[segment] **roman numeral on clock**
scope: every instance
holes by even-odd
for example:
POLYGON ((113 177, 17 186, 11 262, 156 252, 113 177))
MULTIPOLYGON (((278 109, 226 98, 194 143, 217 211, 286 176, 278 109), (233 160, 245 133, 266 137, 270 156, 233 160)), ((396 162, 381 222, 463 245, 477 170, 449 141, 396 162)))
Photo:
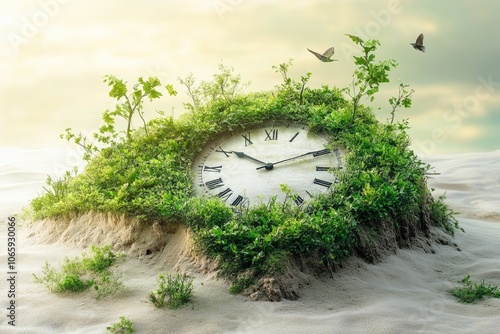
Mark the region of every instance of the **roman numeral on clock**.
POLYGON ((203 169, 204 172, 215 172, 220 173, 222 168, 222 166, 220 165, 218 166, 204 166, 203 169))
POLYGON ((236 199, 231 203, 231 206, 236 206, 243 202, 244 198, 243 196, 239 195, 238 195, 236 199))
POLYGON ((332 185, 332 182, 327 181, 315 178, 313 182, 315 184, 328 188, 332 185))
POLYGON ((222 187, 224 185, 222 180, 223 179, 220 178, 216 179, 209 181, 205 183, 206 187, 210 190, 217 189, 215 188, 222 187))
POLYGON ((297 205, 301 205, 304 201, 304 199, 298 195, 293 199, 294 201, 297 205))
POLYGON ((313 153, 314 158, 315 157, 323 155, 330 153, 330 150, 326 149, 322 149, 324 150, 317 151, 313 153))
POLYGON ((220 147, 218 148, 220 149, 216 149, 215 152, 222 153, 227 157, 229 157, 229 154, 233 153, 230 151, 226 151, 220 147))
POLYGON ((341 165, 342 163, 342 159, 341 154, 338 148, 335 148, 334 151, 334 153, 337 158, 338 164, 341 165))
POLYGON ((278 129, 273 129, 269 131, 265 130, 266 136, 265 141, 270 140, 277 140, 278 138, 278 129))
POLYGON ((254 143, 250 140, 250 133, 246 134, 248 135, 242 135, 242 136, 245 140, 245 146, 248 146, 254 143))
POLYGON ((233 194, 233 191, 229 188, 226 189, 217 194, 218 197, 225 201, 233 194))

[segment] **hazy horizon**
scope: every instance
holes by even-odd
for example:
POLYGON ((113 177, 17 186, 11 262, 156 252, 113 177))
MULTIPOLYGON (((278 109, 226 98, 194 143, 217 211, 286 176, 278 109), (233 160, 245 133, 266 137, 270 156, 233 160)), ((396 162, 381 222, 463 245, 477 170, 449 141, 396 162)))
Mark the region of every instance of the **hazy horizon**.
POLYGON ((352 59, 353 45, 345 34, 349 33, 382 41, 376 57, 380 60, 393 57, 400 65, 390 73, 391 82, 382 86, 381 91, 372 105, 381 121, 390 117, 387 99, 397 93, 398 79, 415 89, 412 108, 397 111, 397 121, 408 117, 414 149, 425 154, 462 153, 499 150, 500 136, 496 129, 500 121, 500 74, 497 14, 500 10, 500 1, 442 1, 438 3, 429 0, 351 1, 235 1, 223 0, 154 2, 149 0, 138 6, 133 1, 79 2, 68 0, 41 0, 4 3, 0 4, 0 66, 3 74, 0 83, 0 109, 3 117, 0 126, 0 147, 37 148, 55 148, 71 146, 58 137, 67 127, 90 134, 100 126, 102 111, 115 105, 108 95, 108 88, 102 81, 104 75, 112 74, 133 84, 138 77, 157 76, 165 83, 172 83, 179 93, 176 97, 165 97, 151 107, 146 104, 146 116, 155 118, 155 108, 177 117, 183 113, 183 103, 190 101, 178 79, 192 73, 198 82, 210 79, 220 63, 233 68, 244 80, 252 82, 247 92, 273 89, 282 79, 270 67, 294 59, 291 75, 296 79, 308 72, 313 72, 309 87, 333 86, 344 87, 349 84, 354 67, 352 59), (306 48, 321 52, 335 45, 338 62, 320 63, 306 48), (416 51, 410 45, 421 32, 425 35, 426 54, 416 51))

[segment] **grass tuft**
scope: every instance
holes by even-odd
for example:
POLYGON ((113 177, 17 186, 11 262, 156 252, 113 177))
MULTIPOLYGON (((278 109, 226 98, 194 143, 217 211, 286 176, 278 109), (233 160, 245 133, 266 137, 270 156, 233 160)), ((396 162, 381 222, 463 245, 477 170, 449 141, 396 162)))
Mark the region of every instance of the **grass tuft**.
POLYGON ((176 309, 180 307, 191 300, 193 288, 193 278, 187 275, 178 273, 176 276, 159 274, 157 278, 158 285, 158 289, 149 294, 149 300, 158 308, 162 308, 166 306, 172 309, 176 309))
POLYGON ((481 299, 485 296, 500 298, 500 289, 498 286, 486 285, 483 279, 480 283, 476 283, 470 280, 470 275, 468 275, 463 279, 461 280, 462 286, 454 288, 450 291, 451 294, 458 298, 460 302, 465 303, 473 303, 481 299))
POLYGON ((81 292, 93 286, 96 293, 96 298, 99 299, 114 293, 123 286, 118 275, 108 269, 119 255, 115 254, 112 250, 110 245, 101 247, 92 246, 90 254, 83 253, 82 258, 77 257, 73 259, 65 258, 63 263, 58 270, 46 262, 42 270, 43 275, 39 276, 33 274, 36 283, 41 283, 51 292, 55 293, 72 292, 81 292))
POLYGON ((120 320, 120 321, 111 325, 107 327, 106 326, 107 332, 107 333, 112 334, 130 334, 135 333, 135 329, 133 327, 133 323, 129 320, 122 316, 121 315, 120 320))

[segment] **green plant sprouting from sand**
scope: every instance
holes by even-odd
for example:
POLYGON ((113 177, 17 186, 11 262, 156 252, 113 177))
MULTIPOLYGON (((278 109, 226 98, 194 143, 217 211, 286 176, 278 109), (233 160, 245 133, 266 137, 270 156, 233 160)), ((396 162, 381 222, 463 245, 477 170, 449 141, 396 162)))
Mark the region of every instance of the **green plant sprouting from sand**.
MULTIPOLYGON (((332 271, 348 256, 356 254, 368 261, 374 261, 381 255, 380 248, 407 245, 419 233, 428 236, 431 223, 437 225, 451 234, 459 227, 453 213, 444 202, 444 197, 434 199, 426 185, 427 173, 431 167, 420 160, 410 148, 411 141, 406 131, 409 127, 408 119, 394 122, 394 113, 400 107, 410 107, 412 91, 408 91, 408 85, 399 83, 395 97, 389 100, 390 121, 383 123, 377 120, 372 110, 360 102, 373 100, 382 83, 389 84, 388 72, 398 64, 393 60, 375 62, 375 52, 380 42, 348 35, 361 49, 362 56, 354 56, 355 70, 351 87, 339 88, 324 85, 319 88, 307 87, 311 72, 296 81, 288 74, 293 61, 273 67, 284 81, 271 92, 242 93, 247 86, 232 68, 221 65, 211 81, 203 81, 198 85, 192 76, 181 80, 193 102, 184 104, 189 112, 178 120, 163 116, 147 122, 144 127, 119 131, 114 128, 109 110, 104 113, 104 128, 95 137, 101 148, 85 150, 92 153, 84 172, 49 183, 58 187, 33 200, 31 205, 35 219, 50 218, 64 219, 90 211, 123 214, 137 219, 145 224, 182 224, 191 230, 196 245, 206 257, 219 260, 221 275, 235 282, 243 276, 253 281, 263 276, 282 274, 293 259, 311 257, 320 271, 332 271), (240 128, 246 124, 274 120, 288 120, 307 125, 311 129, 328 134, 332 144, 340 145, 348 151, 346 164, 333 191, 313 198, 306 207, 297 207, 292 200, 294 194, 288 194, 284 203, 274 200, 238 210, 231 209, 220 198, 195 197, 191 166, 196 156, 209 141, 220 135, 240 128), (381 245, 386 234, 393 235, 396 245, 381 245)), ((108 76, 112 97, 124 99, 128 91, 125 82, 108 76)), ((144 106, 141 100, 136 109, 117 104, 117 110, 134 110, 142 116, 144 106)), ((146 82, 154 83, 154 88, 162 86, 156 78, 144 80, 140 78, 134 90, 146 82)), ((76 136, 69 135, 68 139, 80 145, 88 145, 76 136)), ((172 85, 165 85, 169 94, 175 94, 172 85)), ((144 88, 137 97, 146 97, 144 88)), ((113 116, 125 116, 121 111, 113 116)), ((160 97, 155 93, 150 99, 160 97)))
POLYGON ((166 306, 172 309, 177 309, 192 299, 193 283, 193 278, 187 275, 178 273, 177 275, 167 274, 168 275, 159 274, 157 278, 158 288, 149 294, 148 299, 158 308, 162 308, 166 306))
POLYGON ((58 270, 46 262, 42 269, 43 275, 39 276, 33 274, 35 282, 43 284, 50 291, 55 293, 72 292, 81 292, 93 286, 97 299, 113 294, 123 286, 118 275, 109 269, 115 261, 122 254, 117 254, 113 252, 111 246, 107 245, 102 247, 92 246, 89 253, 83 253, 81 258, 77 257, 70 259, 66 257, 58 270))
POLYGON ((135 329, 133 327, 133 323, 128 319, 123 316, 121 316, 119 322, 111 324, 110 326, 106 327, 107 333, 112 334, 130 334, 135 333, 135 329))
POLYGON ((473 303, 484 298, 486 296, 496 298, 500 298, 500 287, 492 285, 486 285, 484 279, 479 283, 474 282, 470 279, 470 275, 468 275, 461 280, 462 286, 456 287, 450 290, 450 292, 453 296, 457 297, 460 302, 465 303, 473 303))

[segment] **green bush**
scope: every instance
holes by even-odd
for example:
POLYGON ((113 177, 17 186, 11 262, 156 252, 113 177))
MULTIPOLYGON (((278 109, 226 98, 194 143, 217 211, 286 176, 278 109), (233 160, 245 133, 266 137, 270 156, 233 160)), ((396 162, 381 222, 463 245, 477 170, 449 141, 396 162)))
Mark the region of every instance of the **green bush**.
POLYGON ((107 332, 107 333, 114 334, 130 334, 135 333, 135 329, 133 327, 133 323, 129 320, 122 316, 121 315, 120 320, 120 321, 111 325, 107 327, 106 326, 107 332))
POLYGON ((94 272, 101 272, 110 267, 114 262, 118 255, 114 253, 111 246, 107 245, 102 247, 97 247, 93 245, 91 247, 91 255, 89 256, 85 254, 82 259, 82 263, 85 268, 94 272))
POLYGON ((214 226, 220 226, 233 219, 233 210, 218 198, 203 198, 193 197, 187 204, 184 210, 183 220, 187 222, 191 228, 198 230, 210 228, 214 226))
POLYGON ((468 275, 461 280, 462 286, 460 287, 453 288, 450 292, 452 295, 458 298, 460 302, 465 303, 472 303, 483 298, 484 296, 488 296, 496 298, 500 298, 500 288, 497 286, 489 285, 485 285, 484 280, 480 283, 476 283, 470 280, 470 275, 468 275))
POLYGON ((463 228, 460 227, 458 221, 454 215, 459 214, 450 208, 444 203, 445 195, 441 195, 437 200, 432 203, 432 207, 433 215, 435 218, 435 224, 444 228, 449 234, 454 235, 455 230, 457 229, 464 232, 463 228))
POLYGON ((124 286, 121 280, 121 276, 114 272, 107 270, 103 270, 97 275, 91 281, 95 291, 96 295, 96 299, 98 299, 114 294, 124 286))
POLYGON ((163 274, 159 274, 157 278, 158 288, 157 290, 150 293, 148 297, 151 302, 158 308, 163 308, 165 305, 172 309, 177 309, 192 299, 193 283, 193 278, 187 275, 178 273, 176 276, 170 275, 164 276, 163 274))
POLYGON ((86 289, 91 285, 92 285, 92 282, 84 280, 79 276, 70 274, 67 274, 63 275, 58 283, 58 287, 57 289, 62 292, 63 291, 78 292, 82 291, 86 289))
POLYGON ((92 286, 93 286, 96 293, 96 298, 99 299, 114 293, 123 286, 117 274, 108 270, 118 256, 111 249, 111 245, 100 247, 92 246, 89 254, 83 253, 82 258, 77 257, 73 259, 65 258, 58 271, 47 262, 42 269, 43 275, 39 277, 34 274, 35 282, 40 283, 47 287, 50 291, 55 293, 70 292, 81 292, 92 286))

